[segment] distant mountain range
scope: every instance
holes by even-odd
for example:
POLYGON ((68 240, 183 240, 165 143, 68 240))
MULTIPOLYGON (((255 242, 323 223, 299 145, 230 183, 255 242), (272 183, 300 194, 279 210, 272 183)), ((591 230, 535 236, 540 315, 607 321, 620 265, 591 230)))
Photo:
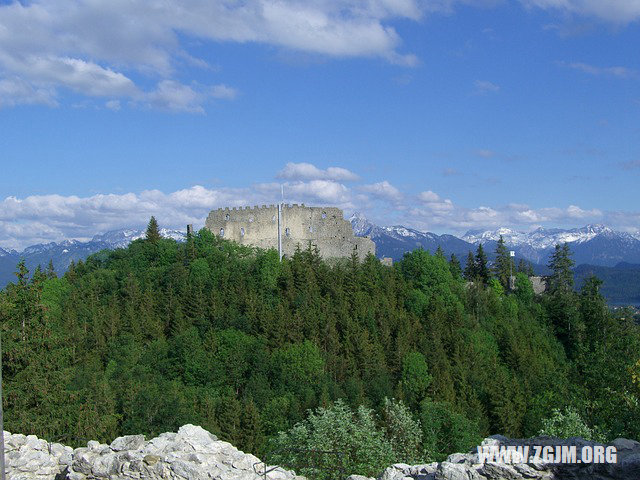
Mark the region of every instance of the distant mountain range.
POLYGON ((439 245, 447 255, 454 253, 463 261, 469 250, 475 251, 475 246, 466 241, 452 235, 445 234, 439 235, 428 232, 424 232, 401 226, 394 226, 380 227, 371 223, 361 213, 356 213, 349 218, 356 236, 369 236, 376 245, 376 255, 381 258, 390 257, 396 261, 401 259, 405 253, 420 248, 435 252, 439 245))
POLYGON ((531 232, 520 232, 505 228, 493 230, 471 230, 460 238, 450 235, 439 235, 398 226, 386 227, 379 227, 371 223, 362 215, 356 213, 349 218, 356 234, 360 236, 369 235, 376 242, 377 256, 384 256, 399 260, 405 252, 421 247, 426 250, 434 251, 440 246, 448 256, 454 252, 463 262, 469 250, 475 251, 478 244, 482 244, 490 259, 501 235, 508 247, 516 252, 516 258, 522 258, 543 269, 548 262, 549 256, 553 251, 556 244, 569 243, 576 265, 587 264, 612 267, 621 262, 640 263, 640 233, 633 234, 617 232, 603 225, 588 225, 582 228, 568 229, 551 229, 539 228, 531 232))
MULTIPOLYGON (((15 279, 14 273, 18 262, 24 257, 27 268, 32 272, 39 264, 45 269, 51 260, 53 262, 55 270, 60 274, 65 272, 73 261, 83 260, 92 254, 105 249, 125 248, 130 242, 145 236, 145 230, 126 229, 107 232, 103 234, 95 235, 90 241, 66 240, 58 243, 54 242, 30 246, 20 252, 0 248, 0 289, 15 279)), ((174 230, 160 229, 161 236, 178 240, 184 240, 186 233, 174 230)))
MULTIPOLYGON (((494 253, 498 239, 502 235, 508 247, 516 252, 516 261, 524 259, 532 263, 537 274, 547 274, 548 259, 556 244, 566 242, 570 244, 576 266, 576 276, 577 284, 589 274, 594 273, 606 282, 602 292, 613 301, 640 303, 640 264, 640 233, 633 234, 617 232, 603 225, 590 225, 574 229, 551 229, 539 228, 531 232, 520 232, 505 228, 493 230, 471 230, 461 237, 445 234, 440 235, 400 226, 380 227, 370 222, 361 214, 356 213, 349 218, 355 234, 359 236, 370 236, 376 245, 377 257, 390 257, 397 261, 407 252, 419 248, 434 252, 440 246, 447 256, 455 254, 463 264, 469 251, 475 251, 478 244, 482 243, 490 261, 494 258, 494 253)), ((44 269, 51 259, 58 274, 66 271, 71 262, 81 260, 103 249, 125 248, 131 241, 144 237, 145 230, 126 229, 97 234, 89 241, 68 240, 30 246, 20 252, 0 248, 0 289, 15 279, 13 272, 20 259, 24 258, 28 268, 32 271, 40 264, 44 269)), ((161 233, 164 237, 185 240, 185 232, 162 228, 161 233)))

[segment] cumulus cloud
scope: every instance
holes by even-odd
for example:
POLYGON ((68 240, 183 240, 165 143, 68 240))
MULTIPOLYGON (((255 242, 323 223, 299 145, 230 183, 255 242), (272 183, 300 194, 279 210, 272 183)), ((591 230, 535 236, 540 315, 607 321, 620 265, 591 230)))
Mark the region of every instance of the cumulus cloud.
POLYGON ((280 200, 283 185, 285 202, 337 206, 346 212, 361 211, 382 224, 399 224, 423 230, 460 234, 469 229, 505 227, 526 229, 541 225, 554 226, 579 226, 589 223, 603 223, 622 230, 635 231, 640 220, 640 212, 614 212, 578 206, 534 208, 524 204, 488 205, 465 207, 432 190, 426 190, 413 194, 401 192, 388 181, 345 185, 338 177, 354 178, 355 174, 339 167, 323 170, 312 164, 288 164, 283 170, 292 174, 284 183, 266 182, 233 188, 223 187, 213 188, 197 185, 171 192, 164 192, 156 189, 118 194, 109 193, 87 196, 67 195, 34 195, 21 198, 11 196, 0 200, 0 247, 20 249, 32 244, 65 239, 88 239, 96 234, 116 229, 144 227, 153 214, 162 225, 171 228, 182 228, 189 223, 202 227, 209 210, 219 207, 274 204, 280 200), (386 217, 379 217, 381 211, 386 217))
POLYGON ((479 80, 474 81, 475 93, 481 95, 492 93, 496 93, 500 91, 500 86, 490 81, 479 80))
POLYGON ((389 22, 394 19, 419 20, 425 12, 435 10, 416 0, 372 0, 365 2, 350 0, 307 2, 299 0, 249 0, 241 2, 228 2, 220 0, 190 0, 174 2, 131 0, 126 2, 36 0, 31 2, 0 3, 0 81, 5 85, 0 91, 0 105, 9 106, 20 103, 54 104, 58 91, 67 89, 88 96, 127 98, 137 105, 149 105, 189 112, 200 112, 206 98, 233 99, 237 93, 235 88, 220 84, 197 90, 188 85, 177 85, 174 75, 184 65, 211 70, 208 62, 190 55, 182 38, 186 36, 204 41, 270 44, 284 49, 334 57, 378 57, 395 64, 416 65, 416 55, 401 52, 401 38, 389 22), (139 74, 151 78, 160 77, 157 87, 145 97, 144 89, 132 79, 139 74), (6 82, 11 81, 21 87, 21 95, 11 97, 6 82))
POLYGON ((299 163, 288 162, 285 166, 278 174, 278 178, 293 180, 316 180, 355 181, 359 179, 357 175, 347 169, 339 167, 329 167, 325 170, 319 168, 312 164, 303 162, 299 163))
POLYGON ((389 181, 384 180, 384 181, 362 186, 361 189, 364 192, 368 193, 372 196, 377 199, 381 199, 394 201, 398 201, 402 199, 402 193, 398 189, 388 182, 389 181))
MULTIPOLYGON (((274 204, 281 199, 281 184, 273 182, 256 184, 241 188, 208 188, 198 185, 168 193, 157 190, 146 190, 138 193, 110 194, 100 194, 84 197, 72 195, 34 195, 21 198, 10 196, 0 201, 0 247, 20 249, 32 244, 65 239, 87 239, 96 234, 116 229, 144 227, 153 214, 162 225, 171 228, 180 228, 189 223, 202 226, 209 211, 217 207, 274 204)), ((303 203, 313 205, 333 205, 350 211, 356 208, 353 191, 337 181, 324 179, 315 179, 307 181, 291 181, 284 184, 285 201, 289 203, 303 203)))
POLYGON ((429 190, 430 191, 424 191, 419 194, 418 198, 424 202, 431 203, 440 201, 440 199, 439 195, 434 192, 429 190))
POLYGON ((53 88, 34 85, 17 77, 0 79, 0 108, 25 104, 38 105, 46 105, 52 107, 57 106, 56 94, 53 88))
MULTIPOLYGON (((499 0, 342 0, 308 2, 301 0, 247 0, 240 2, 217 0, 186 0, 182 1, 136 0, 108 2, 73 0, 34 0, 27 2, 13 1, 0 3, 0 107, 27 104, 58 105, 65 90, 92 97, 107 97, 114 100, 127 101, 127 105, 142 105, 195 113, 201 112, 208 99, 233 99, 237 93, 233 87, 217 83, 197 89, 190 85, 175 85, 177 72, 183 72, 185 66, 213 71, 208 62, 191 54, 185 38, 206 42, 263 43, 283 50, 336 58, 379 58, 396 65, 415 66, 420 62, 414 53, 404 51, 402 38, 392 24, 398 20, 419 21, 427 15, 437 13, 452 13, 458 5, 492 7, 501 4, 499 0), (140 77, 153 80, 157 87, 145 88, 140 77)), ((597 0, 520 0, 525 7, 592 16, 619 23, 629 23, 640 18, 640 3, 636 0, 619 0, 612 2, 597 0)), ((499 92, 500 86, 485 79, 475 82, 475 93, 484 94, 499 92)), ((628 75, 622 67, 605 67, 601 74, 621 76, 628 75)))

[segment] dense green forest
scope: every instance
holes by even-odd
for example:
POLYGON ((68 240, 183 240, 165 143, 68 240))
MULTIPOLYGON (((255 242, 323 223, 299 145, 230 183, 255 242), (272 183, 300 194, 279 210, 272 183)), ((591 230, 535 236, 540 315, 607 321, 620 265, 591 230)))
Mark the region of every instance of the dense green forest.
POLYGON ((29 272, 19 264, 15 282, 0 293, 0 313, 3 354, 5 429, 78 445, 89 439, 108 441, 121 434, 173 432, 184 423, 199 424, 242 449, 262 455, 273 444, 285 445, 320 422, 323 412, 333 411, 334 418, 350 418, 361 428, 376 432, 420 429, 419 437, 390 435, 384 461, 430 459, 473 446, 481 437, 495 433, 519 437, 536 435, 558 415, 576 415, 588 430, 603 438, 640 437, 639 391, 640 331, 625 312, 609 313, 595 278, 587 280, 579 293, 574 291, 569 249, 558 246, 551 262, 553 272, 548 293, 537 298, 525 273, 518 273, 513 291, 508 288, 509 261, 506 250, 499 251, 495 268, 489 269, 481 246, 462 273, 458 260, 416 249, 390 268, 373 257, 326 263, 309 247, 280 262, 277 252, 248 248, 221 239, 204 229, 183 243, 161 238, 152 224, 147 239, 134 241, 127 249, 100 252, 77 264, 59 279, 50 268, 29 272))

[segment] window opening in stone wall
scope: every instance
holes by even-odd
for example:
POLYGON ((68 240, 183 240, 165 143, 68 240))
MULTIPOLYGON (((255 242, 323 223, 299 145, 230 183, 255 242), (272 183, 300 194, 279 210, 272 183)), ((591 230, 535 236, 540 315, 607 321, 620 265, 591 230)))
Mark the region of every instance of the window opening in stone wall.
POLYGON ((220 237, 224 237, 224 232, 225 234, 224 228, 220 228, 220 237))
POLYGON ((250 218, 249 216, 249 221, 250 223, 254 221, 254 217, 252 215, 250 218))
POLYGON ((322 212, 322 217, 324 220, 327 216, 326 212, 322 212))
POLYGON ((286 236, 290 236, 290 230, 287 226, 287 228, 285 228, 285 234, 286 236))
POLYGON ((309 232, 312 233, 313 231, 313 227, 311 226, 307 227, 309 228, 309 232))
POLYGON ((245 234, 245 229, 242 227, 240 232, 241 236, 244 236, 245 234))
POLYGON ((230 215, 228 214, 225 215, 225 220, 229 221, 228 220, 230 219, 230 215))
POLYGON ((272 217, 272 222, 275 222, 276 221, 276 217, 274 214, 272 217))

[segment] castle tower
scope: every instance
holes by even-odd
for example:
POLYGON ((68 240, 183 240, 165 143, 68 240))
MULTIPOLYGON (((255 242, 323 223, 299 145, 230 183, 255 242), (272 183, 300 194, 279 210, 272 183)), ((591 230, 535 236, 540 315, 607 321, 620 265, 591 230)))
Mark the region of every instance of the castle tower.
POLYGON ((368 253, 375 253, 375 245, 371 239, 366 237, 355 237, 350 223, 344 217, 342 210, 334 207, 308 207, 303 204, 283 204, 280 217, 277 205, 231 208, 221 208, 211 211, 206 220, 205 226, 216 235, 243 244, 267 249, 271 248, 278 249, 278 240, 280 239, 284 255, 292 256, 298 245, 303 249, 310 245, 317 248, 323 258, 339 258, 350 257, 354 250, 362 260, 368 253), (280 235, 278 234, 279 226, 278 217, 280 221, 280 235))

